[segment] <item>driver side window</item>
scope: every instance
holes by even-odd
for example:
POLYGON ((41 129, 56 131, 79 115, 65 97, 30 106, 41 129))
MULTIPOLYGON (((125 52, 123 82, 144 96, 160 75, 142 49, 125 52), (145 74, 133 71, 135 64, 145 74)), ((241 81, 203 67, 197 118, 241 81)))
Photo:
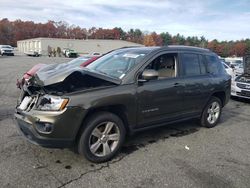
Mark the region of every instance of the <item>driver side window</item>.
POLYGON ((158 80, 167 78, 171 78, 176 77, 177 73, 177 54, 171 53, 167 53, 169 54, 163 54, 154 59, 151 63, 147 65, 146 69, 152 69, 158 72, 158 80))

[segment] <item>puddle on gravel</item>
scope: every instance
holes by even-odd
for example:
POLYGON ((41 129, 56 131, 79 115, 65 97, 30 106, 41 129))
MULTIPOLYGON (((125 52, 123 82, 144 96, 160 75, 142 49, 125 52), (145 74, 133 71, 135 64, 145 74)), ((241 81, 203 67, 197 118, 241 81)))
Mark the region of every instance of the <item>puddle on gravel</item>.
POLYGON ((156 140, 149 140, 148 142, 149 144, 156 143, 158 141, 156 140))
POLYGON ((190 134, 198 131, 198 129, 191 129, 187 130, 178 130, 176 133, 170 134, 170 136, 175 137, 179 137, 183 136, 188 135, 190 134))
MULTIPOLYGON (((191 128, 182 130, 174 127, 168 127, 168 128, 164 130, 164 128, 160 129, 159 127, 158 131, 156 131, 154 130, 152 134, 151 132, 150 139, 147 135, 144 140, 140 143, 133 143, 129 144, 122 147, 120 152, 121 154, 125 154, 127 155, 132 153, 139 149, 144 147, 147 145, 157 143, 158 141, 167 139, 171 137, 178 137, 185 136, 196 132, 200 129, 198 128, 191 128), (163 132, 165 131, 167 135, 162 135, 162 130, 163 132), (174 131, 173 133, 168 133, 166 132, 171 132, 174 131), (153 138, 155 139, 152 139, 153 138)), ((142 135, 138 134, 138 138, 139 137, 143 138, 145 135, 145 133, 142 133, 142 135)), ((133 135, 130 139, 130 142, 132 139, 132 143, 133 142, 133 135)), ((134 142, 136 142, 136 137, 135 140, 134 142)))
POLYGON ((66 165, 65 168, 66 169, 70 169, 73 168, 69 165, 66 165))
POLYGON ((59 160, 57 160, 56 163, 60 164, 63 163, 59 160))

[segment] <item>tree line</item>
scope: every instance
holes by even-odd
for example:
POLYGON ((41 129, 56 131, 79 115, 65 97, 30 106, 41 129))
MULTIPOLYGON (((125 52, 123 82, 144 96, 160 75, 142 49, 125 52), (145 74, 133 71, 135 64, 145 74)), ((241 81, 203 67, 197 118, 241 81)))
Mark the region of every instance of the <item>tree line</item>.
POLYGON ((125 32, 121 27, 116 27, 112 29, 96 28, 95 27, 89 28, 82 28, 78 26, 70 25, 63 21, 56 22, 50 20, 45 23, 36 23, 32 21, 24 21, 20 20, 10 21, 6 18, 0 20, 0 44, 8 44, 14 46, 16 46, 18 40, 21 40, 39 37, 61 38, 70 39, 101 39, 120 40, 124 40, 142 44, 146 46, 153 46, 176 45, 184 45, 201 47, 210 49, 219 55, 223 57, 234 56, 243 56, 247 53, 250 53, 250 39, 241 40, 235 41, 220 41, 216 40, 208 41, 203 35, 202 37, 192 36, 185 37, 181 34, 173 35, 167 32, 163 32, 159 34, 155 32, 144 32, 139 29, 131 29, 125 32))

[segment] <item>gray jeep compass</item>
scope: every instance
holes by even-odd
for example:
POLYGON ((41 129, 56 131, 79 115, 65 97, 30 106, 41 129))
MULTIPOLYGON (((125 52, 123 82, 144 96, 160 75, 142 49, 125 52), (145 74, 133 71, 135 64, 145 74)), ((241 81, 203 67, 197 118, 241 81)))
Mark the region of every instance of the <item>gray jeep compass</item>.
POLYGON ((38 71, 23 88, 16 109, 15 116, 18 126, 25 137, 31 142, 45 147, 62 148, 75 146, 80 154, 84 155, 89 160, 95 162, 103 162, 111 159, 116 154, 123 144, 126 135, 141 130, 194 118, 200 119, 200 125, 210 128, 218 123, 223 108, 228 101, 230 94, 231 78, 225 71, 216 54, 206 49, 183 46, 167 46, 165 47, 136 47, 117 49, 101 57, 84 68, 70 68, 65 65, 56 70, 49 66, 38 71))

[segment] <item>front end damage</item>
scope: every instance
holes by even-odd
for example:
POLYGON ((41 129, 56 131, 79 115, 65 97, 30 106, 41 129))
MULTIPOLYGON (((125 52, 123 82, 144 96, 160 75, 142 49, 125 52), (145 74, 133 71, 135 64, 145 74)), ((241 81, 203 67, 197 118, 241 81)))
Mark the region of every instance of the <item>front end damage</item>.
POLYGON ((104 75, 99 75, 95 76, 96 73, 86 73, 86 71, 74 71, 69 74, 65 75, 65 78, 58 82, 52 80, 56 80, 56 76, 48 78, 48 80, 40 79, 39 75, 37 74, 31 78, 29 83, 23 87, 22 91, 18 100, 15 113, 15 119, 20 130, 23 134, 30 142, 46 147, 60 148, 71 147, 74 143, 76 135, 80 127, 86 112, 87 111, 80 106, 70 106, 70 95, 79 93, 82 94, 103 88, 112 87, 117 86, 117 81, 112 81, 111 77, 103 79, 104 75))

